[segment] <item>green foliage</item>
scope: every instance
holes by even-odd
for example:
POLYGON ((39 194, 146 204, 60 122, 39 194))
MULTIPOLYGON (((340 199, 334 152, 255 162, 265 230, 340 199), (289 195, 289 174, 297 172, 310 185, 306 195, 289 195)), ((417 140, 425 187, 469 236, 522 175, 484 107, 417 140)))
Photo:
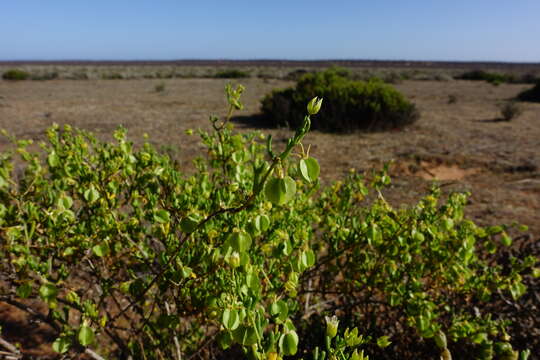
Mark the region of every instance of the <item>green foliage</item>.
MULTIPOLYGON (((49 128, 42 152, 29 150, 30 141, 12 139, 17 149, 0 155, 0 252, 1 296, 15 301, 21 298, 40 300, 50 309, 46 320, 56 332, 53 350, 73 357, 86 348, 113 343, 102 351, 111 358, 171 359, 203 352, 211 346, 241 350, 250 359, 275 359, 302 354, 315 359, 367 359, 367 354, 400 354, 397 345, 425 340, 432 348, 445 353, 473 339, 475 351, 499 351, 494 344, 504 340, 506 323, 486 308, 495 294, 503 293, 516 298, 526 292, 521 275, 537 263, 535 258, 517 259, 503 269, 486 255, 512 243, 503 227, 481 228, 463 216, 467 195, 453 193, 445 202, 436 188, 416 205, 396 210, 384 201, 381 189, 391 181, 384 171, 374 173, 369 181, 354 172, 346 179, 319 191, 319 164, 301 144, 313 121, 308 114, 280 153, 273 152, 272 139, 257 133, 235 133, 229 120, 234 110, 243 108, 240 99, 243 88, 226 86, 229 111, 224 120, 211 116, 212 132, 198 131, 209 156, 195 160, 197 171, 189 176, 148 143, 136 150, 122 129, 116 130, 112 144, 96 140, 91 134, 67 126, 49 128), (333 314, 323 323, 311 328, 309 319, 333 314), (293 160, 293 150, 301 160, 293 160)), ((311 100, 309 114, 319 111, 320 99, 311 100)), ((325 97, 321 112, 330 104, 325 97)))
POLYGON ((108 73, 102 74, 101 78, 105 80, 119 80, 124 79, 124 76, 120 73, 115 72, 113 73, 108 73))
POLYGON ((31 75, 27 72, 19 69, 11 69, 3 73, 2 78, 5 80, 10 80, 14 81, 23 80, 27 80, 30 76, 31 75))
POLYGON ((306 102, 315 96, 320 96, 325 99, 325 105, 319 114, 313 119, 312 128, 324 131, 337 132, 348 132, 356 130, 373 131, 399 128, 412 123, 418 119, 419 115, 414 105, 407 101, 405 97, 392 87, 379 80, 373 79, 366 82, 349 80, 347 71, 337 68, 332 68, 323 72, 306 74, 301 77, 295 88, 275 91, 265 97, 262 101, 262 111, 265 117, 275 126, 288 126, 292 128, 297 128, 304 112, 306 102))
POLYGON ((486 81, 495 85, 508 82, 513 82, 514 78, 513 75, 489 72, 482 70, 474 70, 463 73, 455 78, 465 80, 486 81))
POLYGON ((530 89, 526 90, 522 92, 517 96, 518 100, 525 101, 536 102, 540 102, 540 81, 538 81, 535 86, 530 89))
POLYGON ((233 79, 244 78, 248 78, 251 76, 248 72, 236 69, 227 69, 229 70, 224 70, 216 72, 216 74, 212 77, 216 78, 233 79))

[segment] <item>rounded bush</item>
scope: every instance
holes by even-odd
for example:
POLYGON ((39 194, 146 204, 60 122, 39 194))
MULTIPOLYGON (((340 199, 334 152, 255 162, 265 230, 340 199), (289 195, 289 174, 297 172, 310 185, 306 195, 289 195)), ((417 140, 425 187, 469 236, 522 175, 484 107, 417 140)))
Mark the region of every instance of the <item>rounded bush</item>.
POLYGON ((218 71, 214 76, 214 78, 235 79, 236 78, 248 78, 251 76, 248 72, 240 70, 234 69, 229 69, 228 70, 218 71))
POLYGON ((30 76, 31 75, 27 72, 22 70, 16 69, 12 69, 3 73, 2 78, 5 80, 27 80, 30 76))
POLYGON ((311 129, 332 132, 348 132, 356 130, 370 131, 394 129, 403 127, 416 121, 419 115, 414 104, 410 103, 405 97, 391 86, 377 79, 366 81, 355 81, 343 76, 342 72, 334 68, 322 72, 306 74, 299 79, 295 88, 274 91, 263 99, 261 108, 264 116, 274 127, 288 126, 296 129, 302 121, 306 103, 315 96, 321 96, 324 100, 324 105, 320 113, 312 119, 311 129))
POLYGON ((522 101, 539 102, 540 102, 540 81, 536 83, 536 84, 533 88, 526 90, 522 92, 518 95, 518 99, 522 101))

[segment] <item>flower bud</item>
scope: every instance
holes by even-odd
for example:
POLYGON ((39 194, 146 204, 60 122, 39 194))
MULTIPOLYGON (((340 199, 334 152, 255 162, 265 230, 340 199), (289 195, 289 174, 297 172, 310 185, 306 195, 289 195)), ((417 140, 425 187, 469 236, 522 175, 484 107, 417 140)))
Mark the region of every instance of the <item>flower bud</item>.
POLYGON ((313 115, 317 114, 320 110, 322 103, 322 98, 315 97, 308 103, 307 108, 307 110, 309 115, 313 115))
POLYGON ((326 324, 326 335, 331 338, 334 338, 337 334, 339 323, 339 322, 338 318, 334 315, 335 316, 329 317, 325 316, 326 324))
POLYGON ((234 251, 229 257, 228 262, 231 267, 235 268, 240 266, 241 258, 240 260, 240 255, 238 252, 234 251))
POLYGON ((440 359, 443 360, 452 360, 452 357, 450 351, 446 348, 442 351, 440 359))
POLYGON ((355 349, 353 353, 351 355, 349 359, 350 360, 368 360, 368 357, 364 355, 363 349, 359 354, 356 349, 355 349))

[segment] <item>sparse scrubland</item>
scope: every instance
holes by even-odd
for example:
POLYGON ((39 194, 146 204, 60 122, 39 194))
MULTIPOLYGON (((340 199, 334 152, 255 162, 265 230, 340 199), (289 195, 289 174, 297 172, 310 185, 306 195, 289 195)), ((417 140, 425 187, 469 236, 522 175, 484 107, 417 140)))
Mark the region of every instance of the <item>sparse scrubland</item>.
MULTIPOLYGON (((106 96, 98 102, 112 101, 106 111, 118 111, 119 106, 139 106, 152 113, 139 119, 142 131, 126 121, 127 130, 114 124, 69 121, 71 105, 79 95, 88 102, 76 102, 79 111, 96 108, 92 99, 73 83, 56 83, 70 88, 64 96, 58 87, 55 97, 67 96, 65 105, 52 108, 21 87, 0 93, 0 109, 4 119, 20 119, 24 109, 12 95, 20 91, 41 107, 30 134, 10 121, 1 124, 17 135, 3 142, 0 163, 0 302, 11 312, 0 336, 12 344, 23 341, 21 348, 7 349, 13 356, 76 357, 137 359, 238 358, 267 359, 293 358, 314 359, 488 359, 536 359, 540 346, 538 340, 539 244, 524 226, 495 221, 497 204, 479 208, 483 186, 454 187, 459 179, 440 183, 412 183, 411 173, 441 176, 430 163, 445 164, 444 152, 456 145, 464 166, 488 173, 491 185, 506 176, 504 186, 532 184, 532 188, 518 187, 534 207, 536 166, 510 157, 498 141, 500 162, 480 163, 471 156, 486 147, 485 138, 472 145, 462 131, 512 126, 521 145, 537 131, 536 124, 526 124, 540 109, 528 103, 523 114, 509 122, 494 122, 503 91, 519 92, 517 85, 474 84, 474 91, 485 94, 489 88, 495 95, 484 116, 463 122, 463 115, 474 105, 464 88, 441 90, 440 82, 421 82, 428 90, 373 81, 361 83, 333 71, 299 75, 297 84, 245 79, 258 93, 226 85, 226 103, 197 92, 215 94, 227 81, 208 79, 187 82, 185 94, 177 93, 183 79, 166 79, 166 91, 150 91, 156 80, 84 80, 92 87, 117 94, 130 83, 137 95, 125 94, 119 103, 106 96), (328 120, 333 132, 351 132, 364 127, 338 121, 338 115, 323 121, 326 109, 349 109, 367 96, 378 110, 392 103, 407 111, 415 101, 422 116, 401 126, 377 126, 377 133, 327 134, 313 129, 329 130, 320 122, 328 120), (300 93, 287 120, 276 124, 293 128, 256 130, 258 117, 234 118, 234 113, 244 109, 243 95, 256 116, 261 97, 284 85, 293 86, 300 93), (155 113, 173 114, 194 102, 227 106, 226 116, 180 123, 174 114, 176 128, 186 130, 178 159, 157 149, 173 131, 155 113), (39 320, 50 347, 31 353, 29 339, 38 339, 30 324, 39 320), (425 103, 457 113, 452 123, 435 115, 425 103), (385 147, 398 148, 397 164, 384 157, 385 147), (379 151, 377 159, 360 159, 366 150, 379 151), (31 335, 18 340, 16 327, 23 328, 31 335), (426 138, 438 137, 426 145, 418 133, 428 133, 426 138), (370 164, 363 170, 349 169, 352 164, 370 164), (99 138, 80 128, 98 131, 99 138), (344 172, 338 161, 347 161, 344 172)), ((353 119, 374 121, 371 115, 351 110, 353 119)), ((383 110, 376 120, 396 124, 383 110)), ((35 82, 34 88, 52 89, 42 82, 35 82)), ((509 147, 515 141, 507 132, 509 147)))

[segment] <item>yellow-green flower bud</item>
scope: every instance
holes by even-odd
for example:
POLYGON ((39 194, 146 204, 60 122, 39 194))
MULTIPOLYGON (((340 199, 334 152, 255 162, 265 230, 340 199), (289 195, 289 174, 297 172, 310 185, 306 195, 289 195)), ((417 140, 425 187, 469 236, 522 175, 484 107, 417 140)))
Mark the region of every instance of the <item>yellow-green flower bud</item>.
POLYGON ((307 108, 307 110, 309 115, 313 115, 317 114, 320 110, 322 103, 322 98, 315 97, 308 103, 307 108))
POLYGON ((240 260, 240 255, 238 252, 234 251, 229 257, 228 262, 231 267, 235 268, 240 266, 241 258, 240 260))
POLYGON ((339 323, 338 319, 335 315, 331 317, 325 316, 326 324, 326 335, 331 338, 334 338, 337 334, 339 323))
POLYGON ((450 351, 446 348, 442 351, 441 356, 441 360, 452 360, 452 357, 450 351))
POLYGON ((356 349, 355 349, 353 353, 351 355, 349 359, 350 360, 368 360, 368 357, 364 355, 364 353, 362 349, 359 354, 356 349))

